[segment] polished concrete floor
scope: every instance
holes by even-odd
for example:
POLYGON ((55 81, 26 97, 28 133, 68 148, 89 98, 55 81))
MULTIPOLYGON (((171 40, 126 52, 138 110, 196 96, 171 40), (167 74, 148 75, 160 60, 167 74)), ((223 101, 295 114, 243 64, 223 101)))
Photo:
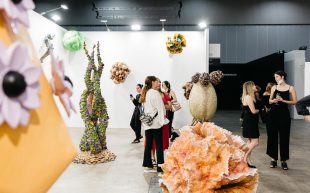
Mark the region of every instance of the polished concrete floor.
MULTIPOLYGON (((143 151, 143 143, 135 144, 129 143, 133 140, 134 135, 131 129, 109 129, 107 133, 108 143, 108 148, 118 156, 114 162, 96 165, 80 165, 72 163, 63 174, 50 189, 49 193, 144 193, 159 193, 161 192, 156 183, 157 179, 155 174, 147 174, 143 173, 142 163, 143 151)), ((252 155, 252 161, 258 168, 260 179, 257 193, 282 193, 286 192, 303 193, 310 193, 310 124, 300 120, 292 121, 290 154, 291 158, 288 162, 289 170, 285 171, 280 168, 270 169, 269 164, 270 160, 265 153, 266 147, 266 134, 264 125, 260 124, 261 130, 260 144, 254 151, 252 155)), ((239 112, 235 111, 223 111, 217 113, 213 121, 218 125, 231 131, 235 134, 241 134, 239 119, 239 112)), ((78 145, 83 132, 83 128, 70 128, 70 133, 75 144, 78 145)))

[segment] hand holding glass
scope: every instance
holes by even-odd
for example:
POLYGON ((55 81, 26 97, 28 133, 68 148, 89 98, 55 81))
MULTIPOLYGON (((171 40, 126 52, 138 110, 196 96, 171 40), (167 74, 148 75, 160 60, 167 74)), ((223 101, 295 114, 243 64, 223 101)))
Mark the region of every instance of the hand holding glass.
POLYGON ((275 105, 279 105, 279 103, 278 102, 281 97, 280 93, 277 93, 276 95, 277 103, 276 101, 275 105))

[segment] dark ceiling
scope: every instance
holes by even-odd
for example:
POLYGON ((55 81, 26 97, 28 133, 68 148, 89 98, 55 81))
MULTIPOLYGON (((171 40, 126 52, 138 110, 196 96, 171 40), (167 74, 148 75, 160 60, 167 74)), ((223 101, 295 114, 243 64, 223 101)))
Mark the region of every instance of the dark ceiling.
POLYGON ((48 19, 54 14, 60 15, 62 19, 56 23, 66 28, 75 27, 87 30, 95 26, 100 27, 105 25, 100 20, 107 20, 107 24, 111 27, 125 27, 135 23, 150 27, 161 27, 161 23, 159 19, 163 18, 167 19, 165 26, 186 27, 198 30, 197 24, 202 20, 212 25, 224 25, 281 24, 310 24, 310 1, 306 0, 213 0, 92 0, 34 0, 36 7, 35 11, 39 13, 58 7, 62 4, 67 4, 70 10, 59 10, 45 15, 48 19))
MULTIPOLYGON (((114 25, 129 25, 133 23, 140 23, 146 25, 161 25, 159 19, 163 18, 167 19, 167 24, 174 25, 192 25, 197 23, 199 21, 192 21, 193 17, 188 17, 191 15, 188 10, 191 10, 186 1, 170 0, 137 1, 129 0, 125 0, 121 1, 117 0, 110 0, 102 1, 98 0, 90 1, 79 1, 57 0, 53 1, 45 0, 36 0, 36 7, 35 11, 39 13, 54 8, 59 7, 61 3, 68 5, 69 10, 60 10, 46 15, 46 17, 50 17, 51 15, 56 13, 62 16, 62 21, 58 23, 65 26, 68 25, 101 25, 101 20, 108 20, 108 23, 114 25)), ((203 14, 200 14, 196 13, 195 19, 204 18, 203 14)))

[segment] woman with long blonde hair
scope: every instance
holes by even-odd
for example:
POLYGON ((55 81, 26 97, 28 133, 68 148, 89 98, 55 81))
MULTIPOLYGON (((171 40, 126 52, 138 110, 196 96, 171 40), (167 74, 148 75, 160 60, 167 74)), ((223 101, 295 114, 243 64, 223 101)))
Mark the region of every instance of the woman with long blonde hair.
POLYGON ((259 119, 258 115, 259 111, 255 106, 256 101, 255 97, 255 93, 257 90, 256 86, 253 81, 248 81, 243 84, 243 91, 241 101, 242 99, 242 106, 244 114, 242 126, 243 128, 243 136, 244 138, 248 138, 247 145, 247 152, 245 153, 244 160, 248 165, 248 166, 252 168, 256 168, 255 166, 250 163, 250 156, 253 149, 258 145, 259 141, 259 134, 258 123, 259 119))

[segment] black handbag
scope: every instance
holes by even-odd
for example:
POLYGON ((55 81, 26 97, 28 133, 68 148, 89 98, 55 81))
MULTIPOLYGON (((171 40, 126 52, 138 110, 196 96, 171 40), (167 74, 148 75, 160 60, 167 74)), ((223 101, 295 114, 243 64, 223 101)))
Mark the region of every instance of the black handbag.
POLYGON ((150 116, 150 115, 144 113, 144 111, 142 107, 139 107, 140 113, 140 114, 139 118, 141 122, 149 126, 151 126, 153 124, 153 120, 157 117, 158 113, 157 111, 156 114, 154 116, 150 116))

